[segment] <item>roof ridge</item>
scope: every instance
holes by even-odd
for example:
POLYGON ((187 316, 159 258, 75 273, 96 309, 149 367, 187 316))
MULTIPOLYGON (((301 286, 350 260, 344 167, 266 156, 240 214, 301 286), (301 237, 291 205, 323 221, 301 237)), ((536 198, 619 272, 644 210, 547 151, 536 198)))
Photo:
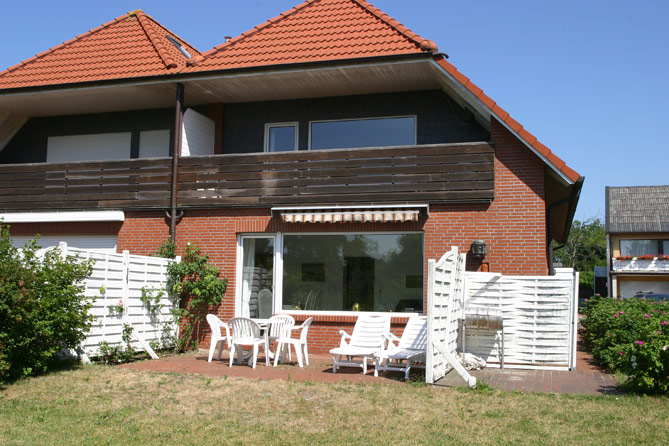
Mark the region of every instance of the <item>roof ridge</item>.
POLYGON ((298 11, 311 4, 321 0, 305 0, 304 2, 260 24, 249 30, 242 33, 238 36, 227 41, 201 54, 203 57, 199 62, 217 53, 223 49, 228 47, 251 35, 255 34, 261 30, 281 19, 293 14, 298 11))
POLYGON ((151 24, 152 19, 140 10, 135 14, 142 29, 143 29, 152 45, 167 68, 177 68, 178 65, 168 52, 164 45, 160 40, 155 30, 151 24))
POLYGON ((437 52, 438 48, 434 41, 426 39, 411 30, 398 21, 374 6, 365 0, 350 0, 373 15, 378 19, 395 30, 418 46, 421 50, 426 51, 437 52))
MULTIPOLYGON (((434 41, 426 39, 413 32, 396 20, 364 0, 348 0, 372 15, 385 24, 413 43, 420 49, 424 51, 437 52, 438 48, 434 41)), ((307 0, 302 3, 264 22, 228 41, 216 46, 200 55, 203 57, 188 64, 192 66, 237 43, 250 36, 255 34, 278 21, 291 15, 299 11, 312 4, 322 0, 307 0)))
POLYGON ((62 43, 40 53, 32 57, 22 61, 0 72, 0 77, 1 77, 41 58, 53 52, 71 44, 95 33, 116 23, 126 19, 142 11, 140 10, 136 10, 127 13, 90 30, 62 43))

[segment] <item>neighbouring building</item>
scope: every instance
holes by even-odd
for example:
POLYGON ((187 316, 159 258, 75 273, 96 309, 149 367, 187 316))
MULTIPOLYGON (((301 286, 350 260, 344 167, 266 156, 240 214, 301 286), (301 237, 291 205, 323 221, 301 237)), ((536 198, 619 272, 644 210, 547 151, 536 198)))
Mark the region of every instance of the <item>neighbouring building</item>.
POLYGON ((634 186, 630 187, 606 187, 606 224, 609 279, 609 289, 612 297, 631 297, 635 295, 652 293, 669 295, 669 186, 634 186))
POLYGON ((310 0, 203 53, 141 11, 133 11, 0 73, 0 211, 17 242, 40 232, 46 245, 62 239, 75 246, 150 254, 172 234, 181 251, 188 242, 198 244, 230 281, 219 315, 224 319, 239 315, 255 317, 288 311, 299 321, 314 316, 310 350, 325 352, 337 342, 339 329, 350 327, 359 311, 392 312, 395 327, 424 310, 427 259, 439 258, 454 245, 469 253, 467 269, 522 275, 552 274, 552 243, 567 240, 583 179, 453 66, 432 40, 426 40, 363 0, 310 0))

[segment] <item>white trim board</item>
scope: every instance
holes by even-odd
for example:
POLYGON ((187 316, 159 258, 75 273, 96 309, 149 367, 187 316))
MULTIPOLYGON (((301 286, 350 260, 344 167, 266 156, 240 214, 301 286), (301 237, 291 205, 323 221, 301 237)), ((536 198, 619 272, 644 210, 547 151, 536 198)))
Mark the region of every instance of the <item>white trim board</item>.
POLYGON ((34 212, 12 213, 0 213, 0 219, 5 223, 31 223, 74 222, 94 222, 111 221, 124 222, 124 211, 70 211, 68 212, 34 212))

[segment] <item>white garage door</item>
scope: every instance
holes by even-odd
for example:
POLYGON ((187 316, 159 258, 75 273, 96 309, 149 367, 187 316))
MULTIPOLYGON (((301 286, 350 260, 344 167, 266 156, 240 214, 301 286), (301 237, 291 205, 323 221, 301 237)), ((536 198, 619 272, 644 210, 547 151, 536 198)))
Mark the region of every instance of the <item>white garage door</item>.
MULTIPOLYGON (((117 235, 64 235, 62 236, 41 236, 38 240, 38 244, 43 248, 57 246, 61 241, 65 241, 70 247, 85 249, 98 250, 108 252, 117 252, 117 235)), ((12 242, 15 247, 23 247, 27 241, 34 237, 28 236, 12 236, 12 242)))

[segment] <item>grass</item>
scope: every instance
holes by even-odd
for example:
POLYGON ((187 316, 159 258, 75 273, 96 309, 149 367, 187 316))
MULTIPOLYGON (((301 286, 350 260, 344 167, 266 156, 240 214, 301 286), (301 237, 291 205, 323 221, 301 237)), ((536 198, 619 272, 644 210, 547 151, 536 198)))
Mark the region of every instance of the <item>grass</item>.
POLYGON ((440 388, 414 385, 329 383, 290 381, 264 381, 225 377, 218 378, 133 371, 114 367, 95 365, 19 381, 0 390, 0 445, 38 444, 259 444, 273 445, 288 444, 409 444, 413 445, 528 444, 536 445, 593 444, 603 445, 664 444, 669 436, 669 399, 631 396, 577 396, 502 392, 483 386, 473 390, 440 388))

